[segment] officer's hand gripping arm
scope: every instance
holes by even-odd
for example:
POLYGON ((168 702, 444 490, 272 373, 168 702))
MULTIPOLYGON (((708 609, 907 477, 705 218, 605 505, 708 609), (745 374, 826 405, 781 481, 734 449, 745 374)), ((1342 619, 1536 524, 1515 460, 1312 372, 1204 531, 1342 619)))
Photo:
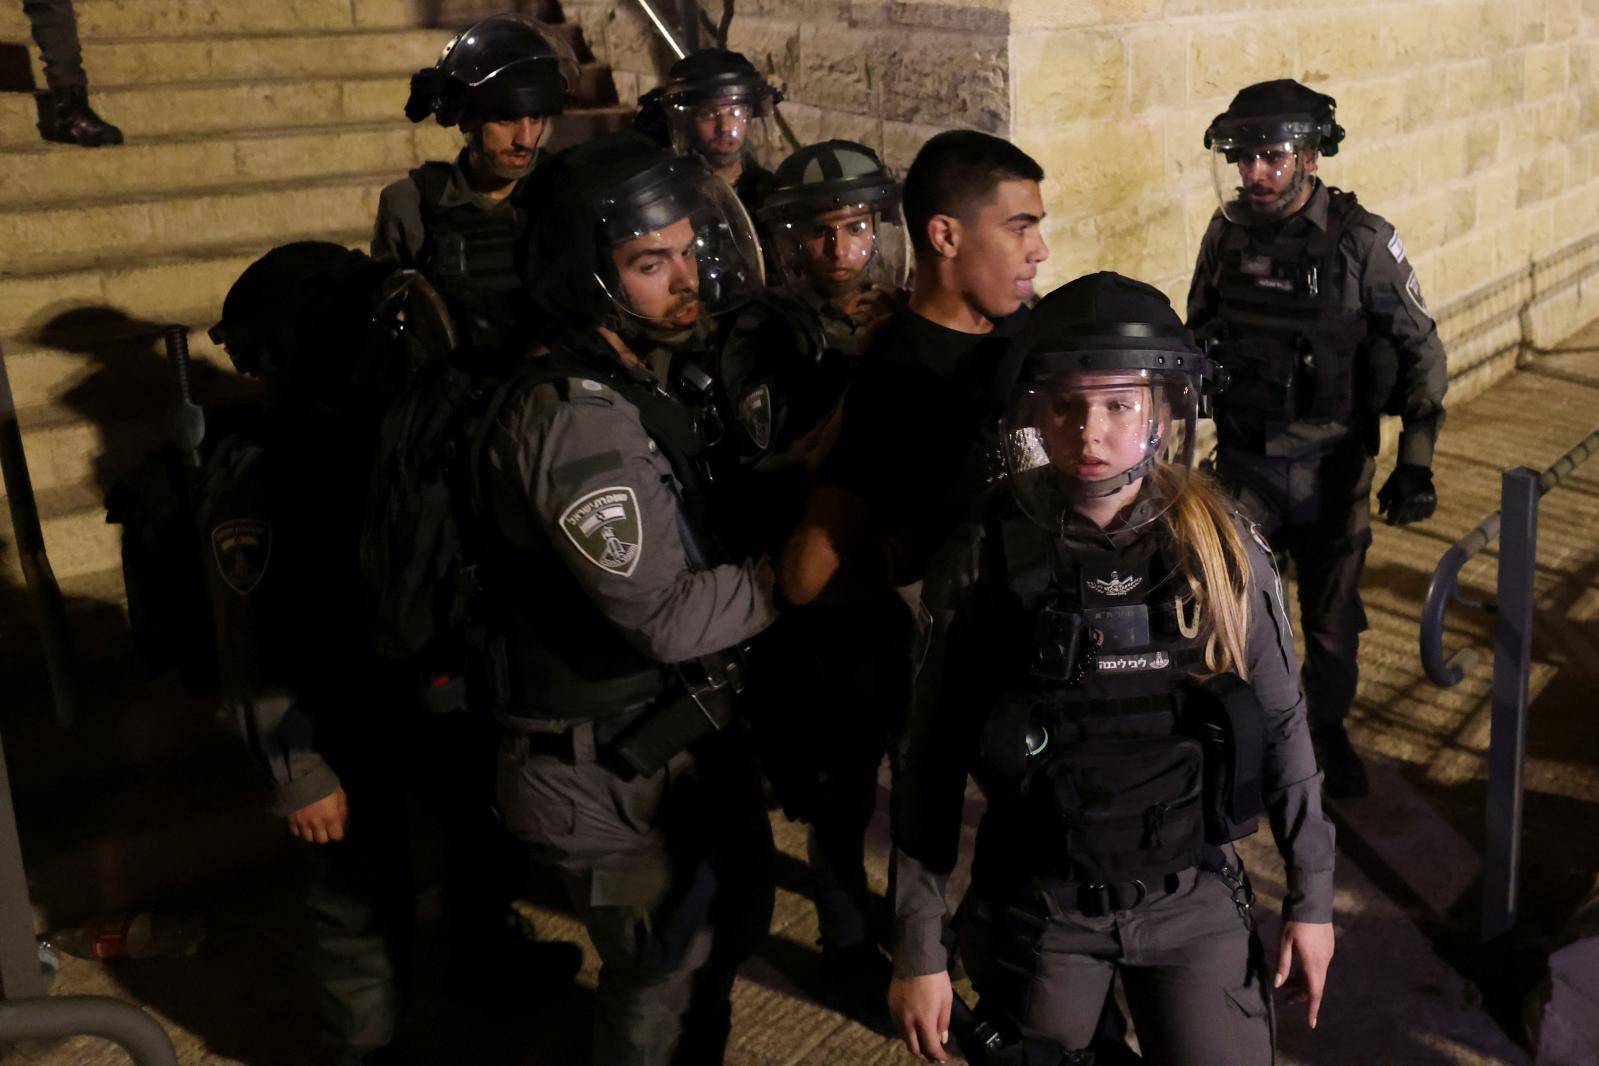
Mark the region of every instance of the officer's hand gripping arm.
POLYGON ((684 662, 738 645, 766 627, 775 618, 770 565, 763 560, 696 568, 679 527, 683 519, 669 464, 658 456, 631 406, 596 391, 592 401, 567 402, 518 437, 517 474, 552 545, 605 616, 642 652, 663 664, 684 662))

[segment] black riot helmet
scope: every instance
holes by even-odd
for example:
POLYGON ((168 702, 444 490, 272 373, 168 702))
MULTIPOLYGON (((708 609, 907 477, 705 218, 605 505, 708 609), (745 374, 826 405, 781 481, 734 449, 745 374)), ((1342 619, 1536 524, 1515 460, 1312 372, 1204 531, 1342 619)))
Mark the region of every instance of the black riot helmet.
POLYGON ((525 270, 534 304, 552 320, 580 330, 606 325, 668 341, 692 332, 701 314, 713 316, 740 306, 760 291, 764 269, 752 223, 731 189, 713 175, 699 158, 672 156, 640 133, 624 130, 560 152, 550 166, 535 172, 535 195, 545 206, 531 224, 525 270), (670 286, 680 305, 677 315, 662 316, 644 305, 650 294, 659 295, 663 284, 670 286))
POLYGON ((306 241, 276 246, 248 266, 225 294, 221 321, 209 331, 213 341, 223 345, 238 372, 262 379, 276 396, 311 399, 327 407, 337 407, 355 388, 396 385, 420 362, 447 354, 456 344, 453 325, 441 299, 422 276, 333 243, 306 241))
POLYGON ((846 140, 831 140, 802 148, 787 157, 776 169, 774 187, 757 213, 770 239, 784 285, 794 295, 832 297, 870 286, 892 291, 905 287, 908 264, 908 240, 900 206, 901 186, 895 175, 868 146, 846 140))
POLYGON ((1033 309, 1006 365, 1010 381, 1003 422, 1003 445, 1013 490, 1026 515, 1045 528, 1064 536, 1074 519, 1114 497, 1126 528, 1140 528, 1162 515, 1185 489, 1194 458, 1199 398, 1213 370, 1163 293, 1144 283, 1108 271, 1081 277, 1047 294, 1033 309))
POLYGON ((500 14, 481 20, 449 40, 435 66, 414 73, 405 112, 410 121, 419 122, 431 113, 441 126, 457 125, 465 113, 491 118, 512 118, 561 114, 569 74, 575 73, 576 63, 565 43, 537 20, 518 14, 500 14))
POLYGON ((1210 150, 1214 183, 1224 217, 1246 225, 1283 218, 1307 182, 1317 156, 1335 156, 1346 132, 1335 120, 1336 100, 1292 80, 1282 79, 1250 85, 1236 94, 1226 111, 1215 117, 1205 133, 1204 144, 1210 150))
POLYGON ((782 96, 743 54, 724 49, 708 48, 697 51, 671 65, 661 98, 674 151, 680 154, 700 154, 715 166, 723 166, 731 157, 747 151, 761 158, 775 142, 769 126, 782 96))

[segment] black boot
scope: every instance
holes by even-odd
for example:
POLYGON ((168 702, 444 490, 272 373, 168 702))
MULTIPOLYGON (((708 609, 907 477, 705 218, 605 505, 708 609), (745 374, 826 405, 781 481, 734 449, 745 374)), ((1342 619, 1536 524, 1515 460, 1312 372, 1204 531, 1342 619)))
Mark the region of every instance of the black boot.
POLYGON ((1352 799, 1364 797, 1369 793, 1368 775, 1363 761, 1352 745, 1342 722, 1333 726, 1317 728, 1313 733, 1313 742, 1319 762, 1324 774, 1324 792, 1331 799, 1352 799))
POLYGON ((101 118, 89 105, 86 86, 52 88, 45 102, 45 111, 40 123, 40 130, 45 140, 89 147, 120 144, 124 142, 121 131, 101 118))

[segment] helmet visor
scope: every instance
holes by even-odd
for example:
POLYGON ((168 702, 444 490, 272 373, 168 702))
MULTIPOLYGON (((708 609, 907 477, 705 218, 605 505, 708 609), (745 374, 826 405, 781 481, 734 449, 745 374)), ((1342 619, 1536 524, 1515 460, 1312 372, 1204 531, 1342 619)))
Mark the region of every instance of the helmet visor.
POLYGON ((885 206, 865 202, 845 203, 808 211, 768 215, 764 214, 780 281, 789 293, 819 303, 846 300, 855 293, 873 289, 892 293, 906 286, 908 269, 908 242, 903 217, 896 202, 885 206))
POLYGON ((666 94, 664 106, 674 152, 680 155, 698 155, 714 168, 727 168, 744 156, 760 161, 770 159, 778 143, 774 128, 772 92, 763 84, 729 86, 714 97, 684 92, 666 94))
POLYGON ((1223 215, 1230 221, 1246 225, 1279 221, 1293 212, 1310 177, 1309 166, 1314 162, 1316 138, 1312 135, 1278 129, 1276 139, 1264 140, 1245 131, 1219 133, 1213 139, 1210 153, 1213 182, 1223 215))
POLYGON ((634 324, 669 332, 692 329, 701 319, 740 307, 761 290, 764 266, 752 223, 731 189, 696 161, 674 160, 651 168, 602 200, 597 209, 600 223, 599 281, 617 308, 634 324))
POLYGON ((1008 399, 1003 427, 1003 445, 1013 490, 1026 515, 1058 536, 1083 527, 1082 517, 1092 518, 1096 527, 1113 515, 1118 529, 1134 529, 1150 523, 1166 511, 1186 483, 1194 455, 1197 400, 1191 376, 1150 370, 1056 371, 1046 369, 1017 383, 1008 399))

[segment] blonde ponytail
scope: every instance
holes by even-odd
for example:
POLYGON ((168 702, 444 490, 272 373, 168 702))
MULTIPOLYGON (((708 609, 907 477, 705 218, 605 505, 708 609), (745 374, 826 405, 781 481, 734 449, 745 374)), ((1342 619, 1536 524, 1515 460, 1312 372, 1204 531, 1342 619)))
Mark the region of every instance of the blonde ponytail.
POLYGON ((1179 568, 1187 585, 1192 605, 1186 612, 1180 596, 1177 610, 1184 629, 1204 639, 1205 664, 1211 674, 1233 673, 1247 680, 1247 640, 1251 595, 1252 571, 1247 552, 1222 493, 1210 478, 1197 472, 1182 472, 1161 464, 1153 473, 1160 491, 1177 495, 1174 505, 1161 517, 1179 551, 1179 568), (1178 479, 1186 474, 1190 481, 1178 491, 1178 479))

